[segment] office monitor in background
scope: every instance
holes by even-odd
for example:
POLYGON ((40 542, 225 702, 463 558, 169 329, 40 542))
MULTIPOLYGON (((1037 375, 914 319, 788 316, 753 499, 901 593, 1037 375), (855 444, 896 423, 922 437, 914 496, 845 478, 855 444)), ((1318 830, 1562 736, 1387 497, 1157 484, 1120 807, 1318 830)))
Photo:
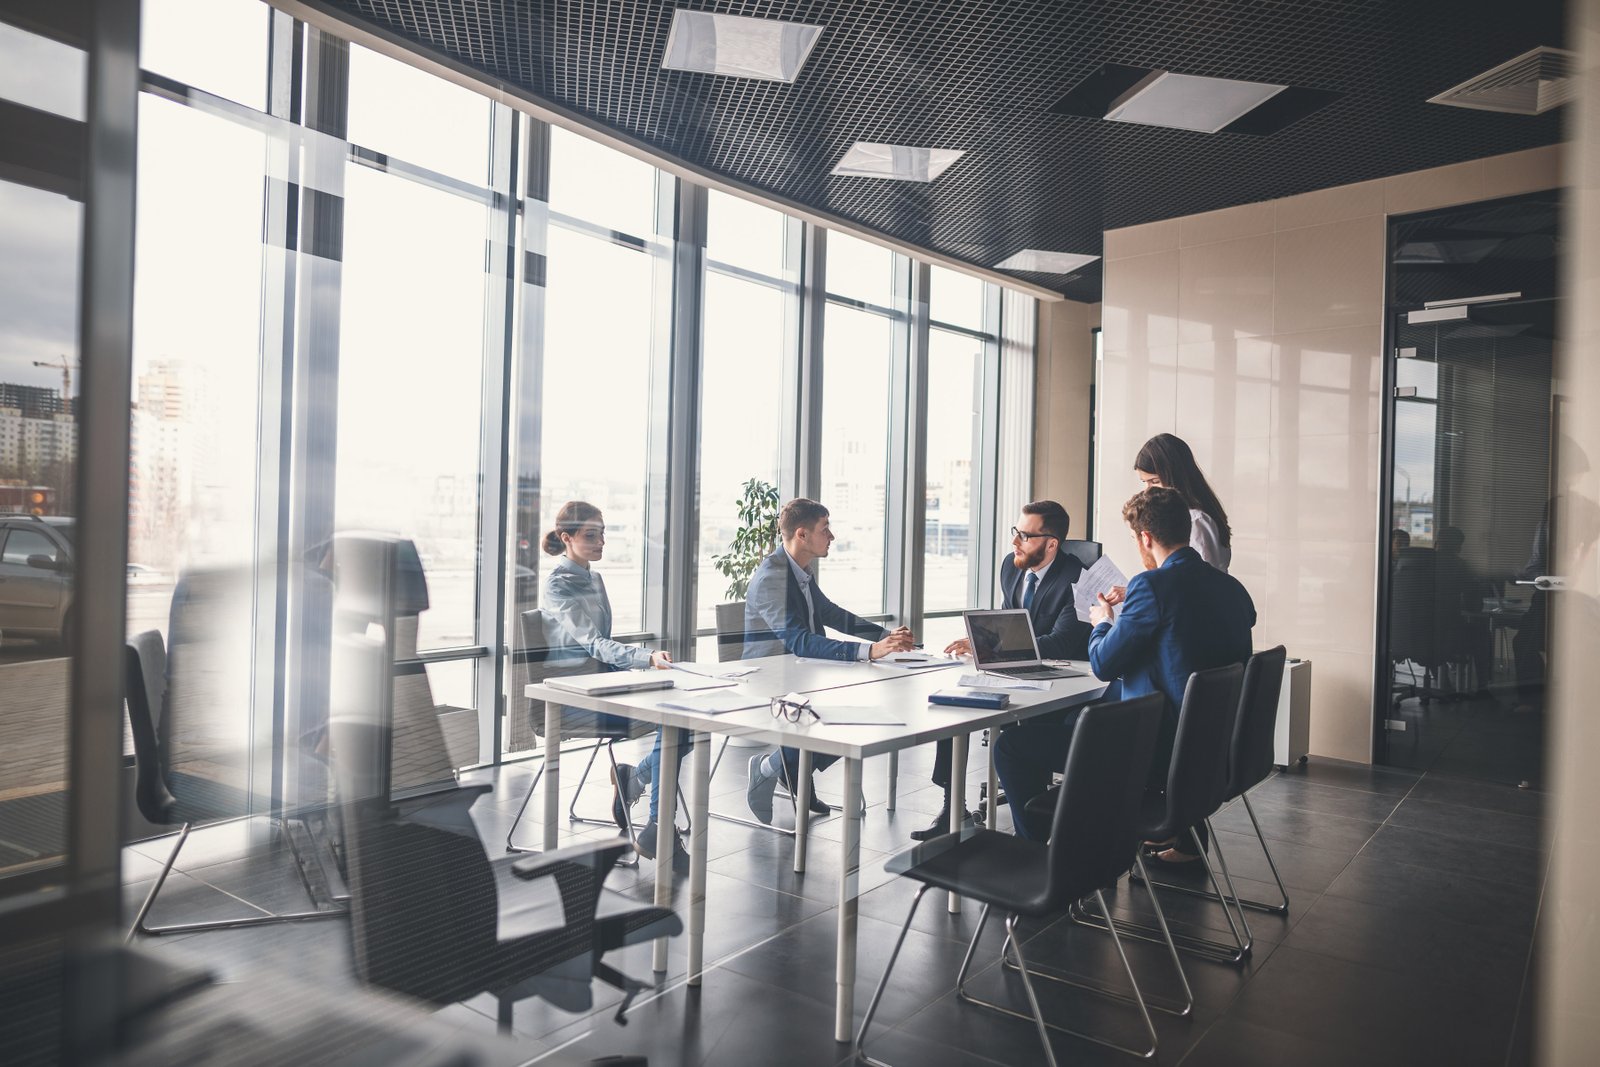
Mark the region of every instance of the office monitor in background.
POLYGON ((967 611, 963 616, 974 657, 974 666, 979 671, 1018 679, 1041 680, 1061 678, 1084 677, 1083 672, 1067 668, 1047 666, 1041 658, 1028 610, 1019 608, 967 611))

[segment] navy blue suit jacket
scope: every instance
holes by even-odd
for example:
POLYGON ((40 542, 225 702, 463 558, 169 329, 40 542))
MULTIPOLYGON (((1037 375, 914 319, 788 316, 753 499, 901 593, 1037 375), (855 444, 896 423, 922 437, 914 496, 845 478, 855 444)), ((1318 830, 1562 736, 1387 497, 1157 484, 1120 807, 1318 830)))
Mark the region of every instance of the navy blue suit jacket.
MULTIPOLYGON (((1072 587, 1081 575, 1083 567, 1078 558, 1059 551, 1056 558, 1037 586, 1029 615, 1042 658, 1050 659, 1087 659, 1091 627, 1076 616, 1072 587)), ((1019 608, 1023 606, 1026 573, 1016 567, 1010 554, 1001 560, 1002 608, 1019 608)))
POLYGON ((748 658, 787 653, 808 658, 854 661, 859 657, 859 643, 826 637, 821 628, 828 627, 870 641, 878 641, 889 633, 883 626, 859 618, 834 604, 821 592, 814 578, 810 585, 817 629, 811 629, 805 597, 785 549, 781 546, 760 563, 752 577, 747 593, 743 657, 748 658))
POLYGON ((1163 727, 1155 765, 1163 782, 1184 692, 1190 673, 1248 660, 1252 653, 1251 631, 1257 617, 1253 602, 1240 582, 1205 562, 1193 548, 1185 547, 1173 552, 1158 569, 1141 571, 1128 581, 1125 601, 1117 610, 1114 624, 1102 623, 1094 628, 1089 641, 1089 662, 1096 676, 1105 682, 1120 678, 1124 700, 1160 691, 1166 700, 1163 727))

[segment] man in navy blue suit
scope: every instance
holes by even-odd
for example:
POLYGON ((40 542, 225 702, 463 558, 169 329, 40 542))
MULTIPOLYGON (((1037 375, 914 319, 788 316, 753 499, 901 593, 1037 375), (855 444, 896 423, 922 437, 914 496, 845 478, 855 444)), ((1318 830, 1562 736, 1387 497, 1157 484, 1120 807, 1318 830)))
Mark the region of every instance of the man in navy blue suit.
MULTIPOLYGON (((1074 607, 1073 586, 1083 571, 1081 561, 1060 549, 1070 530, 1070 516, 1056 500, 1042 500, 1025 504, 1012 532, 1012 552, 1001 561, 1002 608, 1027 609, 1041 656, 1047 659, 1086 659, 1090 625, 1078 619, 1074 607)), ((949 832, 951 742, 938 741, 931 781, 944 789, 944 804, 931 826, 910 834, 914 840, 927 840, 949 832)), ((968 640, 962 637, 944 649, 950 655, 966 655, 972 652, 968 640)))
MULTIPOLYGON (((822 593, 809 569, 813 560, 826 557, 833 540, 828 510, 816 501, 798 497, 784 505, 778 518, 783 544, 758 565, 747 591, 743 656, 748 658, 787 653, 808 658, 867 661, 912 648, 913 634, 903 626, 891 631, 838 607, 822 593), (862 640, 842 640, 825 636, 825 626, 862 640)), ((773 793, 780 776, 792 792, 798 776, 798 750, 787 746, 750 758, 747 798, 753 813, 763 823, 771 822, 773 793)), ((831 809, 811 789, 811 812, 825 816, 831 809)), ((828 768, 838 757, 818 754, 813 760, 813 771, 828 768)))
MULTIPOLYGON (((1162 729, 1151 771, 1151 787, 1163 788, 1185 687, 1192 672, 1248 661, 1256 613, 1249 594, 1237 580, 1208 565, 1188 543, 1191 522, 1187 500, 1175 490, 1155 486, 1134 496, 1122 509, 1145 568, 1129 580, 1123 602, 1115 608, 1102 598, 1092 611, 1088 654, 1091 669, 1102 681, 1120 680, 1123 699, 1159 692, 1165 697, 1162 729)), ((1024 814, 1027 801, 1049 787, 1050 775, 1064 764, 1075 718, 1060 724, 1021 725, 1003 733, 996 747, 996 767, 1008 794, 1018 835, 1043 839, 1047 826, 1030 826, 1024 814)), ((1171 849, 1161 857, 1178 863, 1193 857, 1171 849)))

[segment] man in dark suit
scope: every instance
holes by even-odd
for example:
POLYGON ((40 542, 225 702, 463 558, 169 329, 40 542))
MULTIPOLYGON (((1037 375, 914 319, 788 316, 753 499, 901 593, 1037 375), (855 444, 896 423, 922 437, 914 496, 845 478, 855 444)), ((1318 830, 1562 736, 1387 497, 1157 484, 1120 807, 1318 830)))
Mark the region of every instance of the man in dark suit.
MULTIPOLYGON (((1083 571, 1081 561, 1060 549, 1070 530, 1070 517, 1063 507, 1052 499, 1025 503, 1012 536, 1012 552, 1001 561, 1002 608, 1027 609, 1041 656, 1047 659, 1086 659, 1090 625, 1077 619, 1072 588, 1083 571)), ((944 789, 944 804, 930 827, 910 834, 914 840, 927 840, 949 832, 951 741, 938 741, 931 781, 944 789)), ((969 655, 972 650, 966 637, 952 642, 945 650, 948 655, 969 655)))
MULTIPOLYGON (((1120 680, 1123 699, 1159 692, 1164 696, 1163 725, 1150 777, 1153 788, 1164 787, 1185 686, 1191 673, 1248 660, 1251 654, 1251 630, 1257 617, 1250 596, 1237 580, 1209 565, 1188 544, 1191 521, 1187 503, 1178 491, 1156 486, 1134 496, 1122 509, 1145 568, 1129 580, 1123 602, 1115 608, 1102 598, 1092 611, 1088 653, 1091 669, 1102 681, 1120 680)), ((1029 825, 1024 813, 1028 801, 1049 787, 1050 775, 1064 764, 1076 715, 1063 723, 1019 726, 1003 733, 996 747, 996 766, 1008 794, 1018 835, 1042 839, 1049 827, 1029 825)), ((1194 858, 1174 848, 1159 854, 1170 863, 1194 858)))
MULTIPOLYGON (((809 658, 865 662, 911 648, 914 638, 904 626, 891 631, 854 615, 832 603, 821 591, 809 568, 815 559, 826 558, 833 539, 827 509, 813 500, 797 498, 786 503, 778 515, 782 545, 759 564, 747 589, 744 658, 788 653, 809 658), (825 626, 862 640, 842 640, 825 636, 825 626)), ((771 821, 773 792, 780 777, 792 792, 798 777, 798 749, 784 747, 750 758, 747 798, 753 814, 765 824, 771 821)), ((832 810, 811 789, 811 812, 823 816, 832 810)), ((818 754, 813 760, 813 770, 824 770, 839 757, 818 754)))

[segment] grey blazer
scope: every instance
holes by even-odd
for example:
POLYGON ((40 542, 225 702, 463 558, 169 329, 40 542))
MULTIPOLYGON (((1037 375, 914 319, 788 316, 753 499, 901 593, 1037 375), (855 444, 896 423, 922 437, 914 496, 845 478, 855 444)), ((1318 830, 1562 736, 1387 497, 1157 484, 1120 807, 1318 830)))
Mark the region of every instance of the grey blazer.
POLYGON ((557 623, 551 636, 553 651, 566 650, 579 651, 597 661, 616 669, 640 669, 650 666, 650 650, 611 640, 612 612, 603 580, 596 571, 582 567, 563 555, 544 577, 540 607, 557 623))

